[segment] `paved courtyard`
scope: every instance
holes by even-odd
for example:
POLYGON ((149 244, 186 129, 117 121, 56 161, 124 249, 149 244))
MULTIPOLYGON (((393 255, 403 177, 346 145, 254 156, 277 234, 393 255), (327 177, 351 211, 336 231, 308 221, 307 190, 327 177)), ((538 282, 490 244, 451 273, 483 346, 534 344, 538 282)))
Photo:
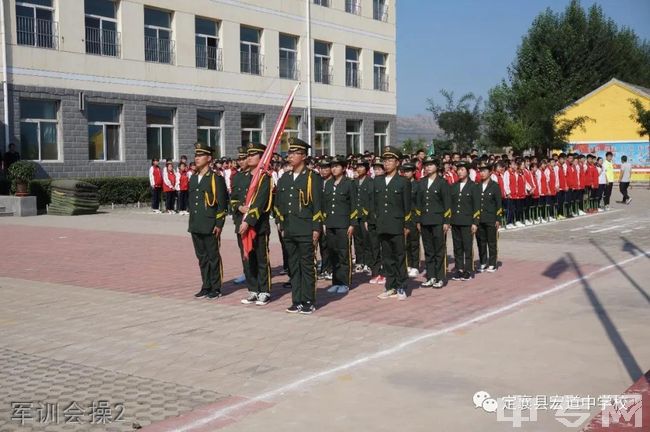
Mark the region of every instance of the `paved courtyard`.
MULTIPOLYGON (((279 275, 281 256, 276 234, 271 241, 273 280, 272 303, 265 307, 240 305, 246 289, 231 282, 242 270, 232 224, 226 226, 220 247, 224 261, 225 296, 218 300, 193 299, 200 283, 185 216, 149 214, 145 209, 113 209, 94 216, 13 218, 0 218, 0 432, 11 431, 222 431, 366 431, 510 431, 514 425, 474 405, 473 394, 483 389, 494 398, 512 395, 617 395, 626 391, 650 369, 650 190, 633 188, 631 206, 615 204, 610 212, 499 233, 499 260, 503 265, 496 274, 481 274, 469 282, 450 282, 442 291, 418 288, 422 278, 414 279, 406 302, 376 300, 380 287, 367 283, 367 277, 355 276, 353 289, 345 296, 326 294, 327 282, 318 282, 317 312, 311 316, 294 316, 283 312, 290 302, 290 291, 281 287, 288 278, 279 275)), ((586 419, 577 427, 566 427, 551 409, 540 411, 537 420, 524 422, 518 431, 579 431, 590 422, 586 419)), ((644 400, 644 427, 648 430, 650 400, 644 400)), ((598 407, 589 408, 589 418, 597 414, 598 407)))

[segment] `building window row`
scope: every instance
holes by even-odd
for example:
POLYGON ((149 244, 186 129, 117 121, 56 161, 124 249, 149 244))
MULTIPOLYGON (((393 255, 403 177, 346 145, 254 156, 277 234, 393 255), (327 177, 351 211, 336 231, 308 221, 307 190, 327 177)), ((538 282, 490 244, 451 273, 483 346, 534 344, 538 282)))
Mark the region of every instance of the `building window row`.
MULTIPOLYGON (((387 0, 373 0, 373 19, 380 21, 387 22, 388 16, 388 7, 387 0)), ((361 15, 361 0, 345 0, 345 12, 357 15, 361 15)), ((325 7, 330 7, 330 0, 313 0, 314 4, 325 7)))
MULTIPOLYGON (((58 161, 62 159, 62 154, 59 123, 60 125, 59 101, 36 99, 20 99, 20 147, 24 159, 40 161, 58 161)), ((87 120, 88 158, 92 161, 123 161, 122 105, 116 104, 89 103, 84 107, 87 120)), ((176 109, 172 107, 147 106, 146 111, 146 158, 173 159, 177 157, 176 150, 177 136, 176 109)), ((224 112, 198 109, 196 113, 197 127, 196 133, 197 141, 208 145, 217 150, 217 156, 222 156, 223 140, 222 121, 224 112)), ((333 118, 315 117, 313 154, 317 156, 333 154, 333 118)), ((249 142, 264 142, 264 114, 241 112, 241 142, 243 146, 249 142)), ((362 137, 363 125, 362 120, 346 120, 346 154, 360 153, 363 147, 362 137)), ((301 136, 301 116, 291 115, 288 119, 281 141, 279 151, 283 154, 287 154, 289 138, 301 136)), ((374 153, 379 154, 388 144, 389 121, 374 121, 374 153)))
MULTIPOLYGON (((85 16, 85 41, 86 53, 91 54, 116 57, 121 57, 121 37, 117 22, 117 0, 84 0, 85 16)), ((58 37, 57 24, 54 20, 54 9, 53 0, 24 0, 16 2, 18 44, 53 49, 58 48, 58 37)), ((168 64, 175 64, 175 43, 172 30, 173 12, 145 6, 144 11, 144 61, 168 64)), ((195 51, 196 67, 220 71, 224 69, 220 44, 220 21, 196 16, 195 21, 195 51)), ((262 46, 262 29, 240 25, 240 73, 262 76, 264 69, 262 46)), ((279 76, 286 79, 299 80, 298 50, 299 36, 279 33, 279 76)), ((314 81, 323 84, 333 84, 332 46, 330 42, 314 40, 314 81)), ((345 47, 345 86, 356 88, 361 88, 361 48, 345 47)), ((374 90, 388 91, 387 54, 375 51, 373 55, 374 63, 374 90)), ((359 0, 346 1, 346 9, 353 13, 360 7, 359 0)), ((319 4, 329 6, 327 1, 321 0, 319 4)), ((385 2, 379 2, 381 7, 385 8, 385 2)))

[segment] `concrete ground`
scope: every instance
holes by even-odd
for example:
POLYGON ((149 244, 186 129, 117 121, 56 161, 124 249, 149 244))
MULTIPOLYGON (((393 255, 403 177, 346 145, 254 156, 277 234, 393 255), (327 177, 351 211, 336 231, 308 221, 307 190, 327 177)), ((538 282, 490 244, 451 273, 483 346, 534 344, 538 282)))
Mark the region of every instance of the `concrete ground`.
MULTIPOLYGON (((240 305, 245 289, 228 281, 220 300, 193 299, 200 282, 184 215, 151 215, 144 209, 114 210, 94 216, 2 218, 0 226, 0 431, 128 431, 141 426, 148 431, 340 431, 353 429, 375 431, 500 431, 513 429, 513 423, 474 405, 473 395, 482 389, 496 399, 510 395, 547 396, 565 395, 590 396, 621 394, 650 368, 650 347, 647 336, 650 325, 650 190, 634 189, 632 205, 613 204, 611 212, 499 233, 499 272, 479 275, 470 282, 451 282, 442 290, 418 288, 422 277, 412 281, 408 301, 377 301, 379 286, 367 284, 367 277, 355 276, 354 289, 344 297, 326 294, 327 282, 318 282, 318 310, 313 316, 295 316, 282 312, 290 303, 290 292, 282 288, 281 257, 276 235, 271 238, 271 254, 274 271, 272 303, 264 307, 240 305)), ((592 406, 574 428, 563 425, 555 409, 539 410, 537 420, 524 422, 518 431, 581 430, 600 409, 592 406)), ((242 272, 232 226, 228 224, 221 242, 226 282, 242 272)))

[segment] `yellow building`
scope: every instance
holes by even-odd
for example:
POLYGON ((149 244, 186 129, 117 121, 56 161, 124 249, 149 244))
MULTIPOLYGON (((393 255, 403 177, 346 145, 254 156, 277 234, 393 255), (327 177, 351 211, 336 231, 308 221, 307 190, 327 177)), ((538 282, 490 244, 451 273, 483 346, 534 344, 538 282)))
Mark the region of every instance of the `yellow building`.
POLYGON ((629 100, 638 98, 646 108, 650 109, 650 89, 613 79, 605 84, 579 99, 563 110, 560 119, 569 119, 585 116, 591 118, 584 124, 584 130, 576 128, 568 138, 569 150, 587 154, 591 153, 604 158, 606 152, 610 151, 614 153, 614 162, 618 168, 621 156, 626 155, 633 166, 633 181, 650 181, 650 142, 648 136, 641 136, 638 132, 640 128, 639 124, 630 117, 635 112, 629 100))

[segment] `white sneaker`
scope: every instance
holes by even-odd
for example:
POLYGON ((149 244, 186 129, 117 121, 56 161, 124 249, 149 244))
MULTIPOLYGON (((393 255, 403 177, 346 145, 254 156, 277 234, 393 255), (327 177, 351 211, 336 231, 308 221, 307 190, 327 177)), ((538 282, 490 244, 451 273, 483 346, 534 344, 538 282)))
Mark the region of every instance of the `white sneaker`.
POLYGON ((607 211, 611 210, 610 209, 610 206, 608 205, 606 206, 605 206, 604 210, 607 211))
POLYGON ((490 266, 485 270, 489 273, 497 272, 495 271, 497 270, 495 266, 490 266))
POLYGON ((477 269, 476 271, 479 273, 481 273, 485 271, 487 267, 487 265, 483 264, 481 264, 477 269))
POLYGON ((524 226, 525 224, 525 226, 529 226, 533 224, 534 223, 530 220, 525 220, 524 226))
POLYGON ((408 271, 408 276, 412 278, 414 278, 419 276, 419 270, 415 268, 409 268, 408 271))
POLYGON ((580 216, 586 215, 586 213, 584 211, 580 210, 578 212, 579 217, 580 216))
POLYGON ((521 227, 525 226, 522 222, 518 221, 515 224, 516 227, 521 227))
POLYGON ((161 214, 161 211, 158 209, 154 209, 153 212, 155 214, 161 214))
POLYGON ((515 227, 515 225, 513 224, 507 224, 505 228, 508 229, 514 229, 515 227))
POLYGON ((435 285, 436 283, 436 279, 434 278, 432 278, 426 281, 421 284, 422 287, 431 287, 435 285))
POLYGON ((258 299, 258 297, 257 293, 253 292, 249 292, 248 296, 240 301, 243 304, 251 304, 255 303, 258 299))
POLYGON ((549 217, 548 221, 551 222, 553 222, 557 220, 553 217, 549 217))
POLYGON ((268 304, 270 301, 270 295, 271 294, 263 292, 265 293, 261 293, 257 296, 257 300, 255 302, 256 305, 258 305, 262 306, 268 304))
POLYGON ((400 300, 406 300, 407 298, 407 297, 406 293, 404 289, 398 289, 397 292, 397 299, 400 300))

